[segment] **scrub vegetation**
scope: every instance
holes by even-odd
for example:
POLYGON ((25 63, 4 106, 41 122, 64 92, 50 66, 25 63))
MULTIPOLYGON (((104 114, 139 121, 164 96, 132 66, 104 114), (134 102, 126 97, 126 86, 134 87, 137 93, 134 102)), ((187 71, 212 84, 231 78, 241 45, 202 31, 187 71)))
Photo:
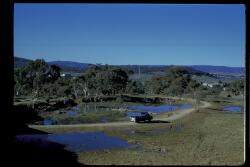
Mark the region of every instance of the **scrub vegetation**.
POLYGON ((14 106, 18 114, 24 113, 25 108, 34 109, 29 111, 39 117, 32 117, 26 122, 31 128, 50 133, 83 132, 102 131, 109 135, 127 140, 129 144, 135 145, 131 148, 104 150, 84 152, 77 152, 78 161, 83 164, 94 165, 215 165, 239 165, 244 163, 244 112, 232 113, 223 111, 224 106, 236 105, 244 108, 244 79, 237 80, 229 82, 221 82, 210 87, 194 79, 193 75, 208 75, 195 72, 188 68, 175 66, 168 68, 160 75, 153 75, 147 78, 139 79, 133 79, 135 72, 132 70, 120 67, 104 65, 94 65, 82 71, 79 75, 72 77, 62 77, 60 67, 48 64, 43 60, 37 60, 29 63, 28 65, 15 69, 15 83, 14 106), (193 105, 194 109, 186 116, 176 120, 164 121, 160 121, 170 117, 183 111, 176 111, 159 114, 154 117, 159 122, 147 123, 135 123, 129 122, 126 116, 128 111, 127 106, 138 104, 150 105, 169 104, 182 104, 189 103, 193 105), (52 118, 58 120, 55 126, 42 126, 42 121, 47 118, 52 118), (76 115, 73 112, 71 116, 67 112, 75 107, 80 107, 81 109, 76 115), (201 108, 201 101, 211 104, 209 107, 201 108), (101 126, 107 122, 113 125, 117 122, 119 126, 101 126), (70 126, 60 126, 60 124, 67 124, 70 126), (89 123, 91 123, 91 126, 83 126, 89 123), (40 126, 33 125, 38 123, 40 126))

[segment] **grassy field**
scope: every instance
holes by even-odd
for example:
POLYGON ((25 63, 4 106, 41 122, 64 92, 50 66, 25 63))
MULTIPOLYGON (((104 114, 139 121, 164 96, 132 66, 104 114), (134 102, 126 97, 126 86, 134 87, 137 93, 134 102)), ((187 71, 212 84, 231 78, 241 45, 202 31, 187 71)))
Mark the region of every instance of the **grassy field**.
MULTIPOLYGON (((105 151, 84 153, 79 154, 79 162, 86 164, 102 164, 137 165, 141 164, 148 165, 239 165, 243 163, 244 159, 244 137, 243 118, 242 114, 235 114, 213 113, 213 111, 207 110, 199 113, 193 113, 182 121, 173 123, 172 132, 171 130, 167 130, 158 135, 147 134, 147 130, 141 126, 138 130, 142 133, 126 134, 116 131, 108 131, 109 134, 127 139, 131 143, 136 143, 142 145, 142 148, 131 150, 114 150, 106 152, 105 151), (181 127, 179 131, 174 126, 181 127)), ((161 128, 156 126, 154 128, 161 128)))
MULTIPOLYGON (((142 123, 135 126, 113 127, 98 127, 58 128, 46 129, 47 132, 58 133, 72 131, 103 131, 109 135, 126 139, 131 144, 136 144, 140 146, 134 148, 99 151, 95 151, 83 153, 77 153, 79 162, 84 164, 95 165, 179 165, 239 165, 244 163, 244 113, 231 113, 223 112, 215 108, 219 105, 215 102, 210 108, 200 110, 199 112, 194 112, 179 120, 168 123, 154 123, 148 124, 142 123)), ((221 101, 220 105, 223 105, 221 101)))

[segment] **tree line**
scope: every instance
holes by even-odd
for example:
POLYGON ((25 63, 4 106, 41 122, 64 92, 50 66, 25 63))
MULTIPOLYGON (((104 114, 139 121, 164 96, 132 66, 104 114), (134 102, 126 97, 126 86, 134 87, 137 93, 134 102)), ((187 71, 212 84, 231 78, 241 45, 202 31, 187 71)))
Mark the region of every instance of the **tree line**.
MULTIPOLYGON (((42 59, 38 59, 31 62, 27 65, 19 68, 15 68, 14 73, 14 88, 15 96, 22 96, 42 97, 53 98, 66 96, 74 98, 83 97, 87 98, 91 96, 94 97, 105 95, 130 94, 159 94, 175 96, 179 96, 190 93, 205 91, 207 88, 191 78, 190 72, 186 69, 182 67, 175 67, 167 68, 164 76, 153 77, 145 81, 131 80, 129 78, 129 70, 122 68, 107 65, 103 66, 98 66, 94 65, 82 72, 80 76, 68 78, 66 77, 61 77, 61 68, 55 65, 49 65, 42 59)), ((236 95, 241 93, 244 89, 244 81, 236 81, 226 86, 230 88, 231 92, 235 93, 236 95)), ((218 88, 218 90, 212 89, 220 92, 222 88, 218 88)))

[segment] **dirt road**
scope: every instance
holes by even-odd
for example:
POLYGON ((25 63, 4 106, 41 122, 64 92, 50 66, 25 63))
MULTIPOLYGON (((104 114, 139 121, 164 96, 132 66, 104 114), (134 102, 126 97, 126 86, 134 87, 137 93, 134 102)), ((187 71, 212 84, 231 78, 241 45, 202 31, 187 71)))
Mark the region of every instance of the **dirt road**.
MULTIPOLYGON (((161 120, 166 121, 171 121, 179 119, 196 110, 194 109, 196 108, 190 108, 192 109, 188 109, 183 111, 183 110, 175 112, 172 113, 174 114, 169 117, 161 118, 160 118, 161 120)), ((201 103, 203 104, 199 107, 202 108, 206 108, 210 106, 211 106, 211 104, 207 102, 203 101, 201 103)))
MULTIPOLYGON (((137 125, 137 123, 131 122, 109 122, 107 123, 96 123, 82 124, 64 125, 29 125, 29 127, 34 128, 66 128, 83 127, 95 127, 110 126, 114 127, 115 126, 133 126, 137 125)), ((168 117, 164 117, 162 116, 160 117, 155 118, 160 121, 171 121, 179 119, 196 110, 194 109, 196 108, 192 108, 190 109, 182 110, 174 112, 172 113, 174 114, 168 117)), ((200 108, 206 108, 212 105, 208 102, 202 101, 202 106, 201 104, 200 108)))

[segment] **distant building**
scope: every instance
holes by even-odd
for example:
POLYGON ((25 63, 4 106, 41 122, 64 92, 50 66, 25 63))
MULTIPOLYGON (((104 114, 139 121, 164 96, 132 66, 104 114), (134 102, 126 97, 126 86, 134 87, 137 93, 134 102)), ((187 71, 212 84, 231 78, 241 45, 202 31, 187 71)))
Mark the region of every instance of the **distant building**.
POLYGON ((70 78, 71 76, 71 74, 66 74, 64 73, 60 75, 61 77, 66 78, 70 78))
POLYGON ((213 85, 213 84, 206 83, 202 83, 203 86, 211 87, 212 89, 213 85))
POLYGON ((213 88, 211 87, 217 86, 224 87, 224 84, 219 82, 220 83, 216 82, 211 83, 207 83, 203 82, 205 83, 200 83, 204 86, 209 87, 213 88))
POLYGON ((206 83, 202 83, 203 86, 208 86, 208 84, 206 83))
POLYGON ((214 85, 212 84, 208 84, 208 86, 212 88, 214 85))

